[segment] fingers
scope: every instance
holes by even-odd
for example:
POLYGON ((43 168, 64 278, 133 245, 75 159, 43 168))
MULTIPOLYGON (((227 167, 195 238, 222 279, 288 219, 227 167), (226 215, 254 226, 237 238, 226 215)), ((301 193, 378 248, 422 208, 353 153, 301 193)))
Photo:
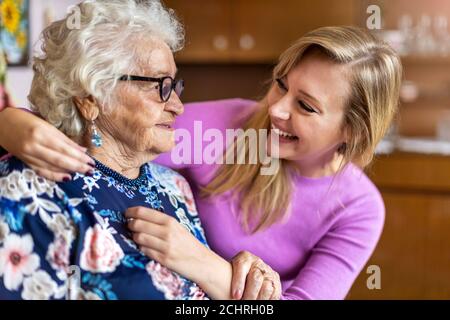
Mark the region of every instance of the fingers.
POLYGON ((134 219, 128 223, 128 227, 132 232, 137 233, 144 233, 158 238, 161 239, 164 237, 164 229, 165 228, 160 225, 154 223, 139 219, 134 219))
POLYGON ((242 300, 256 300, 261 289, 264 279, 264 277, 262 273, 259 269, 255 268, 254 268, 252 269, 251 269, 247 277, 247 279, 243 295, 242 300))
POLYGON ((158 259, 159 255, 159 251, 154 250, 149 248, 143 247, 141 248, 141 252, 151 259, 156 260, 154 261, 161 262, 158 259))
POLYGON ((272 284, 274 286, 274 290, 272 295, 270 298, 270 300, 280 300, 282 295, 282 289, 280 277, 278 273, 274 271, 274 276, 275 278, 272 284))
POLYGON ((49 162, 47 155, 49 149, 53 154, 62 155, 70 159, 68 167, 57 164, 54 159, 50 164, 75 172, 86 173, 89 169, 85 167, 87 164, 96 165, 92 158, 85 154, 87 149, 78 145, 60 131, 44 122, 44 124, 32 126, 29 130, 27 138, 28 143, 23 146, 25 154, 31 155, 39 158, 45 161, 49 162))
POLYGON ((63 134, 64 139, 59 139, 53 142, 49 143, 44 143, 43 145, 48 148, 52 149, 73 158, 85 164, 89 164, 95 165, 95 161, 85 153, 87 149, 77 144, 73 141, 64 135, 63 134))
POLYGON ((70 145, 75 148, 79 150, 84 154, 87 150, 87 149, 88 148, 81 146, 71 139, 65 135, 63 135, 62 140, 63 141, 67 144, 70 145))
POLYGON ((48 169, 40 167, 36 167, 32 165, 29 166, 36 172, 37 176, 38 175, 52 181, 58 182, 69 181, 71 180, 71 176, 69 174, 65 173, 52 171, 48 169))
POLYGON ((164 251, 165 245, 164 241, 152 235, 151 235, 144 233, 133 233, 133 240, 142 248, 140 249, 146 248, 157 251, 162 252, 164 251))
POLYGON ((72 157, 66 155, 45 147, 40 146, 36 146, 37 157, 48 163, 50 165, 72 172, 79 172, 85 174, 89 174, 89 172, 93 170, 93 166, 88 165, 72 157))
POLYGON ((282 291, 280 279, 278 273, 274 271, 258 257, 248 252, 242 251, 231 260, 233 272, 231 287, 233 299, 252 300, 256 299, 261 300, 267 300, 271 299, 276 300, 280 299, 282 291))
POLYGON ((262 284, 261 289, 258 295, 257 300, 270 300, 273 294, 275 289, 273 283, 270 279, 265 279, 262 284))
POLYGON ((141 247, 140 249, 142 253, 151 259, 152 259, 162 264, 163 264, 163 260, 164 260, 162 255, 159 251, 146 247, 141 247))
POLYGON ((273 270, 270 266, 266 264, 260 259, 259 259, 254 263, 253 267, 262 270, 264 279, 263 286, 267 282, 266 286, 270 285, 271 288, 269 297, 268 295, 269 293, 264 293, 263 290, 270 290, 262 287, 258 295, 258 300, 280 300, 282 292, 281 281, 278 273, 273 270), (259 297, 260 294, 263 297, 259 297))
POLYGON ((157 224, 162 225, 166 224, 170 219, 171 217, 159 211, 149 208, 143 207, 139 206, 141 207, 132 207, 127 209, 125 213, 125 217, 127 218, 138 219, 157 224))
POLYGON ((71 177, 70 173, 63 169, 50 165, 45 162, 31 156, 23 156, 19 158, 22 160, 35 171, 38 175, 50 180, 57 182, 70 181, 71 177))
POLYGON ((231 290, 233 299, 240 300, 242 297, 247 277, 252 265, 252 261, 247 258, 252 254, 246 252, 241 252, 233 258, 232 262, 232 277, 231 290))

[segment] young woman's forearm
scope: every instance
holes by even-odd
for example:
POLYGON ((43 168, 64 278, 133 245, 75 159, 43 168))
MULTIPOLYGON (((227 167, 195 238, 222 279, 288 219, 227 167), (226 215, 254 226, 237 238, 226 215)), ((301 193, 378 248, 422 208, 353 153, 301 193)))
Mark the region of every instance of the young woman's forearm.
POLYGON ((89 172, 95 164, 89 156, 85 154, 86 149, 78 145, 49 123, 38 117, 31 112, 21 109, 9 107, 0 112, 0 145, 10 153, 26 163, 30 167, 36 171, 41 176, 50 180, 57 181, 71 180, 70 172, 77 172, 85 174, 89 172))
POLYGON ((5 147, 7 144, 9 138, 8 131, 8 126, 11 122, 11 118, 12 114, 13 114, 19 110, 15 110, 15 108, 6 108, 0 112, 0 146, 5 147))
POLYGON ((193 270, 194 271, 190 277, 190 279, 199 285, 212 299, 219 300, 228 300, 232 299, 231 292, 232 271, 232 267, 230 263, 212 251, 208 249, 199 261, 199 265, 194 267, 193 270))

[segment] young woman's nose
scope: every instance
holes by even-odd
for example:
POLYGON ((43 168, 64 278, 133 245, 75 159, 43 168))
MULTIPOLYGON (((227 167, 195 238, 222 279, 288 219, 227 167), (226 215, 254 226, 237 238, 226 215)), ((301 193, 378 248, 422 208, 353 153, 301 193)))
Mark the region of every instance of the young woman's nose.
POLYGON ((283 97, 273 105, 270 107, 269 112, 271 116, 277 118, 281 120, 289 120, 290 116, 290 108, 287 101, 283 97))

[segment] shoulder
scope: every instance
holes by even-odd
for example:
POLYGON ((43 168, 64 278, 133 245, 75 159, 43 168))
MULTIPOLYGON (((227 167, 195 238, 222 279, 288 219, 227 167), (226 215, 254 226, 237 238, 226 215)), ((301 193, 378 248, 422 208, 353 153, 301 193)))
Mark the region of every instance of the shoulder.
POLYGON ((257 107, 257 102, 250 100, 237 98, 231 99, 186 103, 184 113, 177 118, 176 123, 176 127, 190 130, 194 125, 194 121, 201 121, 204 128, 215 128, 219 129, 223 127, 234 127, 240 125, 240 120, 245 118, 257 107))
POLYGON ((79 212, 74 208, 81 203, 82 199, 74 198, 69 198, 63 189, 55 182, 44 178, 40 176, 33 170, 16 158, 14 157, 0 162, 0 214, 14 220, 17 224, 21 225, 24 220, 31 217, 39 219, 49 218, 58 213, 69 212, 72 218, 76 220, 80 217, 79 212))
POLYGON ((147 169, 153 178, 157 179, 158 181, 159 182, 163 184, 168 181, 173 181, 177 179, 184 179, 184 177, 176 171, 164 165, 159 164, 152 161, 146 164, 147 169))
POLYGON ((0 162, 3 166, 6 162, 9 167, 6 172, 3 172, 0 177, 0 219, 7 223, 10 230, 21 234, 30 233, 33 238, 38 236, 42 238, 38 241, 51 241, 47 234, 57 232, 61 226, 60 223, 67 225, 72 236, 73 227, 69 221, 75 221, 80 217, 80 213, 75 208, 81 201, 81 199, 69 199, 63 190, 54 182, 37 175, 35 171, 29 168, 19 160, 13 157, 5 162, 0 162))
POLYGON ((383 225, 385 216, 385 205, 381 193, 371 180, 360 168, 350 163, 344 170, 339 178, 340 192, 346 218, 361 219, 374 222, 374 225, 383 225))
POLYGON ((69 264, 70 251, 73 243, 78 233, 73 219, 76 214, 75 210, 67 210, 69 201, 58 185, 37 175, 32 169, 28 168, 17 159, 13 158, 0 164, 9 167, 0 174, 0 240, 3 246, 3 254, 10 252, 15 252, 23 258, 23 263, 13 272, 9 272, 14 267, 7 263, 0 266, 1 272, 0 295, 12 299, 38 299, 63 298, 64 292, 64 267, 69 264), (46 289, 37 292, 33 286, 42 281, 46 289))
POLYGON ((185 200, 191 197, 193 198, 191 189, 187 181, 181 174, 174 170, 170 168, 163 165, 158 164, 154 162, 147 163, 147 168, 152 178, 156 180, 164 189, 170 193, 180 198, 185 200))
POLYGON ((26 198, 31 198, 37 195, 41 192, 45 192, 57 185, 55 182, 49 181, 37 175, 35 171, 28 167, 21 161, 15 157, 11 157, 0 162, 0 198, 4 198, 15 201, 19 201, 26 198))

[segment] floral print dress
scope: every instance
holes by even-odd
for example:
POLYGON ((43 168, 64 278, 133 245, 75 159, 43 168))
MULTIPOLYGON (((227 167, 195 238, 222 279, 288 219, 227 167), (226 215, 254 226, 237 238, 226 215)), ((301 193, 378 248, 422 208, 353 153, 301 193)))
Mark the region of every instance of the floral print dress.
POLYGON ((139 180, 117 179, 118 174, 110 175, 98 161, 92 177, 75 174, 72 181, 65 183, 56 183, 42 178, 16 158, 0 161, 0 299, 103 299, 107 300, 124 299, 207 299, 205 293, 194 283, 173 272, 141 253, 131 237, 124 214, 127 208, 138 206, 149 207, 173 216, 206 246, 205 236, 198 217, 190 187, 184 178, 170 169, 151 163, 142 166, 139 180))

